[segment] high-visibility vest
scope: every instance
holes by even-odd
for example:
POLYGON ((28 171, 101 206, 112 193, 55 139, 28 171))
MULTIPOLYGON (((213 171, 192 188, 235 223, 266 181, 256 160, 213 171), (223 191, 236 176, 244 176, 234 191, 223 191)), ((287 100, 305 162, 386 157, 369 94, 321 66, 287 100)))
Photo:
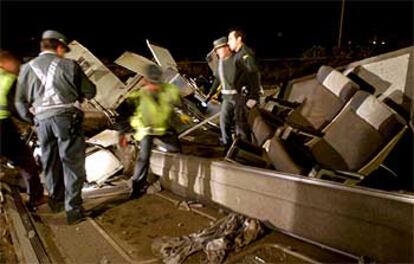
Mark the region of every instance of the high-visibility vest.
POLYGON ((16 79, 16 75, 13 74, 8 72, 3 69, 0 68, 0 119, 5 119, 9 117, 10 116, 10 112, 8 108, 8 99, 7 97, 11 87, 12 87, 14 82, 16 79))
POLYGON ((180 94, 178 88, 172 84, 161 84, 162 88, 158 93, 157 91, 158 100, 156 101, 151 93, 145 89, 141 89, 131 94, 128 99, 136 102, 137 106, 133 116, 130 119, 130 124, 136 131, 134 138, 139 141, 146 135, 156 135, 161 136, 165 134, 170 125, 169 124, 170 118, 173 112, 174 104, 178 103, 180 99, 180 94))

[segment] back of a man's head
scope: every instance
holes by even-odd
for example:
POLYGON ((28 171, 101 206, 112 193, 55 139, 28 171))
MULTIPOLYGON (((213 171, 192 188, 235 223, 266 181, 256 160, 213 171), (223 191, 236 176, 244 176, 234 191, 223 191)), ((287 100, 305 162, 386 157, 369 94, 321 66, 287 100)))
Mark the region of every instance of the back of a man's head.
POLYGON ((158 65, 152 64, 147 64, 149 65, 145 65, 143 75, 146 80, 156 84, 158 84, 162 82, 162 74, 163 74, 162 70, 158 65))
POLYGON ((53 30, 47 30, 43 32, 42 37, 40 44, 40 47, 41 51, 56 51, 58 54, 63 56, 63 53, 70 51, 70 49, 68 46, 68 40, 65 35, 57 31, 53 30))
POLYGON ((50 50, 57 50, 58 46, 61 45, 59 41, 55 39, 42 39, 40 43, 40 47, 41 51, 50 50))
POLYGON ((20 65, 20 61, 12 54, 9 52, 5 50, 0 49, 0 68, 1 68, 11 73, 16 74, 19 72, 20 65))

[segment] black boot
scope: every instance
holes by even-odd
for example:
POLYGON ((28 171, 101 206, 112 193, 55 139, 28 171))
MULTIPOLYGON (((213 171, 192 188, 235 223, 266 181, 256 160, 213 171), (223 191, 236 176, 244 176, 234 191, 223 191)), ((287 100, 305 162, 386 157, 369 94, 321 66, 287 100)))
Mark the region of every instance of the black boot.
POLYGON ((148 186, 146 183, 136 182, 137 181, 132 181, 132 185, 131 190, 129 197, 130 200, 134 199, 138 199, 139 198, 146 193, 146 190, 148 186))
POLYGON ((38 207, 43 204, 48 202, 47 197, 42 194, 40 195, 29 195, 29 200, 26 204, 26 205, 29 210, 30 211, 35 212, 37 208, 38 207))
POLYGON ((52 212, 54 213, 58 213, 64 210, 64 203, 65 202, 56 200, 51 197, 49 197, 48 200, 48 205, 52 212))
POLYGON ((78 210, 74 210, 68 211, 66 212, 67 220, 67 224, 69 225, 73 225, 79 223, 84 220, 85 220, 86 216, 84 215, 83 210, 76 209, 78 210))

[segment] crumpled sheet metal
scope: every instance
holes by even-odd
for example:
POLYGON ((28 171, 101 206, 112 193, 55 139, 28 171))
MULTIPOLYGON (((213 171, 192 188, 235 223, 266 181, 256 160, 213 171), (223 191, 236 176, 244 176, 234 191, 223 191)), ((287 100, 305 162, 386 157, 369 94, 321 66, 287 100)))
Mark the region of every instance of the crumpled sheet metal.
POLYGON ((85 161, 86 180, 91 183, 92 182, 96 182, 98 185, 104 183, 108 178, 112 176, 119 171, 123 169, 123 165, 119 160, 110 150, 104 149, 100 149, 87 155, 85 161))
POLYGON ((264 227, 259 220, 249 218, 235 213, 232 213, 227 216, 219 220, 212 225, 198 232, 178 237, 163 237, 157 238, 153 241, 152 248, 153 253, 163 261, 163 263, 170 264, 182 263, 191 255, 196 252, 203 250, 206 255, 207 263, 222 263, 230 251, 237 251, 254 241, 264 233, 264 227))
POLYGON ((101 107, 108 110, 114 110, 123 102, 125 98, 124 96, 128 90, 124 83, 85 47, 75 40, 68 44, 71 50, 71 51, 65 55, 65 58, 71 59, 77 61, 88 78, 96 85, 97 93, 95 97, 90 101, 96 102, 95 106, 99 104, 98 111, 101 107))
POLYGON ((85 141, 88 143, 101 146, 101 147, 106 148, 118 144, 119 138, 119 131, 107 129, 92 137, 85 141))

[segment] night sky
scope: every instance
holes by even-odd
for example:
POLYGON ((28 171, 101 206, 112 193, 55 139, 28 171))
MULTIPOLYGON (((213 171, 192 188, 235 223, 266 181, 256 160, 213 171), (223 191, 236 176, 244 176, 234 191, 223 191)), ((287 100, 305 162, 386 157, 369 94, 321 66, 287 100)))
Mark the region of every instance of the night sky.
MULTIPOLYGON (((100 58, 106 57, 113 61, 127 49, 150 58, 151 56, 145 42, 147 38, 151 41, 169 49, 176 60, 188 59, 195 60, 204 60, 206 53, 211 49, 213 40, 227 34, 229 28, 238 27, 247 32, 247 44, 253 48, 260 59, 299 56, 306 49, 314 45, 321 45, 329 49, 337 44, 341 1, 305 1, 227 2, 204 2, 196 1, 176 2, 172 1, 164 2, 157 1, 147 2, 115 2, 101 1, 86 2, 76 1, 70 2, 6 1, 1 2, 1 47, 12 51, 20 56, 29 56, 37 53, 39 37, 44 29, 56 29, 67 35, 69 39, 76 39, 100 58)), ((343 47, 350 41, 354 44, 366 44, 374 39, 379 42, 384 41, 389 50, 413 45, 413 1, 368 1, 346 0, 343 35, 343 47)))

